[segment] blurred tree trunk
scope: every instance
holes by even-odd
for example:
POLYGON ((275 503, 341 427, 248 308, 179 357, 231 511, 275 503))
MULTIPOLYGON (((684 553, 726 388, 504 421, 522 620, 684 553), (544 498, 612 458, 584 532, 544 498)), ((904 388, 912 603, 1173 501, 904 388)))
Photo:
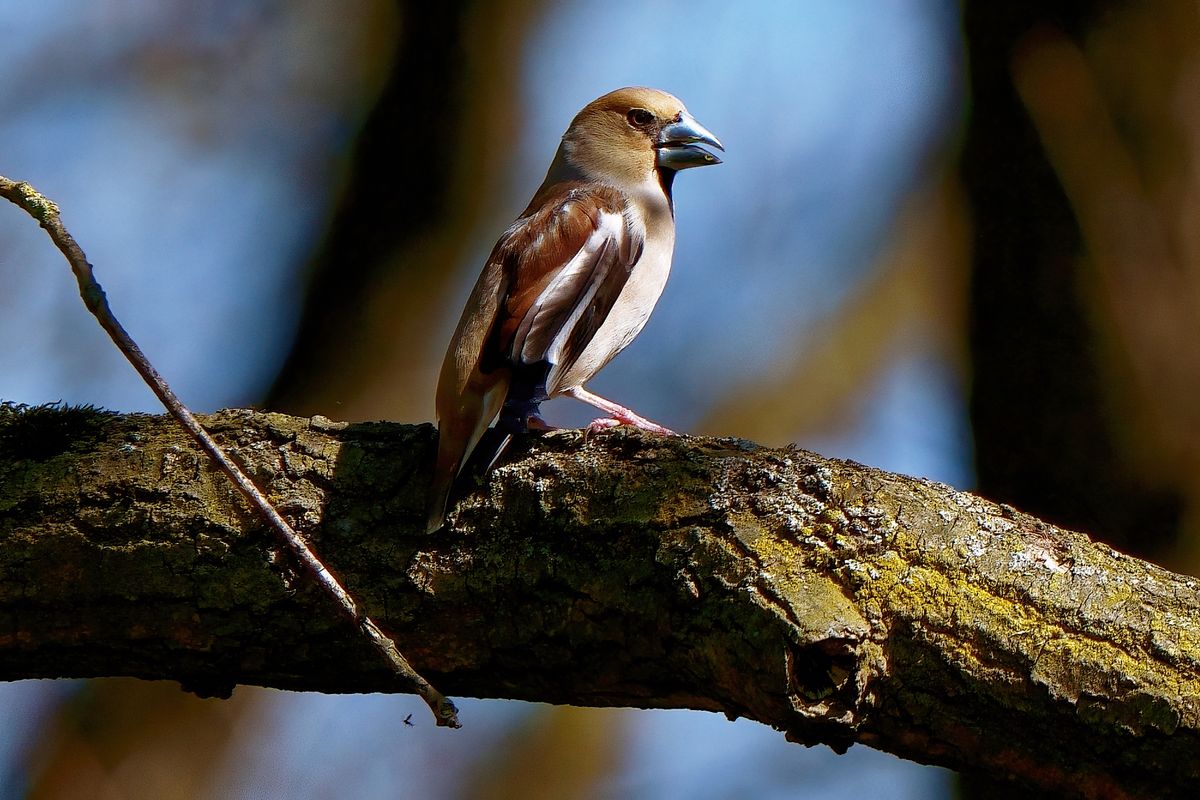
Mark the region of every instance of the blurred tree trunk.
MULTIPOLYGON (((1108 362, 1100 316, 1087 303, 1094 275, 1077 216, 1014 83, 1014 60, 1048 33, 1077 41, 1108 11, 1124 4, 1100 0, 987 2, 978 0, 964 4, 964 25, 970 69, 971 113, 962 155, 962 172, 975 223, 970 320, 972 379, 971 409, 979 490, 988 497, 1011 503, 1144 556, 1164 556, 1179 533, 1183 501, 1179 492, 1149 478, 1119 429, 1129 425, 1112 379, 1122 371, 1108 362)), ((966 784, 964 797, 1011 797, 1012 787, 979 779, 966 784)))
POLYGON ((401 43, 384 89, 358 137, 342 201, 321 247, 312 260, 307 300, 296 340, 267 400, 268 407, 294 413, 336 413, 342 419, 429 418, 437 363, 450 332, 444 331, 445 305, 438 300, 457 287, 458 273, 480 219, 496 213, 507 220, 520 209, 491 209, 488 204, 505 174, 521 120, 520 77, 525 41, 543 4, 529 0, 481 0, 477 2, 402 3, 401 43))
POLYGON ((962 171, 973 214, 975 234, 970 309, 972 384, 971 408, 979 490, 990 497, 1014 504, 1067 526, 1088 530, 1103 539, 1145 556, 1164 552, 1178 531, 1180 497, 1147 485, 1114 432, 1115 397, 1105 381, 1100 333, 1086 306, 1087 258, 1076 218, 1013 83, 1013 54, 1046 26, 1076 37, 1110 4, 1102 0, 1062 2, 981 2, 967 2, 963 14, 970 64, 972 109, 962 156, 962 171))

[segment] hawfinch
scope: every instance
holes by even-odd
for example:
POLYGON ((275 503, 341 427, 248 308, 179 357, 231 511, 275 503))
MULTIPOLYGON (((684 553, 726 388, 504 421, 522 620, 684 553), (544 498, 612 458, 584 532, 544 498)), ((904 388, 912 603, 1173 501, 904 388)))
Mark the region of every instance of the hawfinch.
POLYGON ((578 113, 565 133, 544 181, 524 211, 497 241, 467 302, 441 367, 436 399, 440 444, 428 505, 428 530, 442 527, 448 495, 458 473, 495 417, 500 435, 548 427, 537 413, 541 402, 563 393, 601 409, 608 417, 592 423, 592 429, 627 424, 666 435, 673 432, 586 390, 583 385, 634 339, 646 323, 664 287, 671 265, 675 234, 671 189, 677 171, 721 162, 700 143, 724 150, 717 138, 694 119, 675 96, 650 88, 624 88, 599 97, 578 113))

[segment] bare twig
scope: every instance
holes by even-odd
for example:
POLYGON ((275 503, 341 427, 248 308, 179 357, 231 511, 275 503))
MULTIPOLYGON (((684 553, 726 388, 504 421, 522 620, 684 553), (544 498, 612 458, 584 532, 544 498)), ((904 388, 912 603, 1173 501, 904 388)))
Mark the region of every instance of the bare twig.
POLYGON ((251 480, 202 427, 191 412, 177 397, 115 317, 83 251, 61 222, 59 208, 27 183, 13 181, 0 175, 0 195, 19 206, 37 220, 66 258, 77 280, 81 296, 87 308, 175 419, 229 478, 283 543, 308 570, 312 576, 337 602, 344 614, 357 625, 392 666, 394 672, 406 680, 430 707, 439 726, 460 728, 455 704, 439 692, 410 665, 390 638, 364 613, 360 611, 355 601, 251 480))

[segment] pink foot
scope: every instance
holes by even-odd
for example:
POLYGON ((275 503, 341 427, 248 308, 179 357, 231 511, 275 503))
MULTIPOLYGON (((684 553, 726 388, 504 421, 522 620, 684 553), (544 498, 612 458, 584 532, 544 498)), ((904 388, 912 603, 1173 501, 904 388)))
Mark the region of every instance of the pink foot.
POLYGON ((649 432, 665 436, 675 436, 680 435, 670 429, 634 414, 628 416, 622 415, 615 415, 611 417, 594 419, 585 429, 585 436, 602 431, 607 430, 623 425, 628 425, 649 432))
POLYGON ((624 407, 589 392, 581 387, 573 387, 563 391, 568 395, 587 403, 609 414, 611 418, 603 418, 593 421, 587 428, 588 433, 607 429, 625 424, 650 432, 666 436, 678 436, 676 432, 649 420, 624 407))
POLYGON ((630 412, 628 416, 623 415, 615 416, 615 419, 622 424, 627 424, 642 430, 665 436, 679 436, 676 432, 666 427, 637 415, 630 412))

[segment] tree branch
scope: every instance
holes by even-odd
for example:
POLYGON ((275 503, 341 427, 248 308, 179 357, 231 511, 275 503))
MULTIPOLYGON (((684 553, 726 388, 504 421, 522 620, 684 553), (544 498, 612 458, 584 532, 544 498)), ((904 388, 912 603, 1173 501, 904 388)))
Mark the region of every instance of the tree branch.
MULTIPOLYGON (((806 744, 825 743, 840 751, 856 741, 923 762, 1017 778, 1032 785, 1090 797, 1191 796, 1200 776, 1200 593, 1195 582, 1017 512, 946 487, 796 450, 769 450, 737 439, 657 438, 620 430, 584 440, 572 431, 528 440, 455 507, 450 531, 422 535, 423 498, 435 437, 432 426, 351 425, 232 410, 205 419, 206 424, 392 635, 420 672, 454 694, 588 705, 698 708, 757 719, 806 744)), ((290 559, 181 431, 164 418, 69 409, 0 409, 0 679, 120 675, 175 679, 201 694, 227 694, 238 682, 328 692, 402 691, 407 688, 327 605, 318 589, 284 567, 290 559)))
POLYGON ((38 221, 67 260, 77 280, 81 297, 85 305, 122 353, 178 423, 236 487, 293 556, 338 605, 347 619, 356 626, 399 675, 408 681, 429 706, 439 725, 460 728, 455 705, 414 670, 396 646, 367 614, 362 613, 350 595, 232 459, 221 448, 176 395, 115 316, 84 252, 62 222, 58 207, 28 184, 0 176, 0 196, 16 204, 38 221))

